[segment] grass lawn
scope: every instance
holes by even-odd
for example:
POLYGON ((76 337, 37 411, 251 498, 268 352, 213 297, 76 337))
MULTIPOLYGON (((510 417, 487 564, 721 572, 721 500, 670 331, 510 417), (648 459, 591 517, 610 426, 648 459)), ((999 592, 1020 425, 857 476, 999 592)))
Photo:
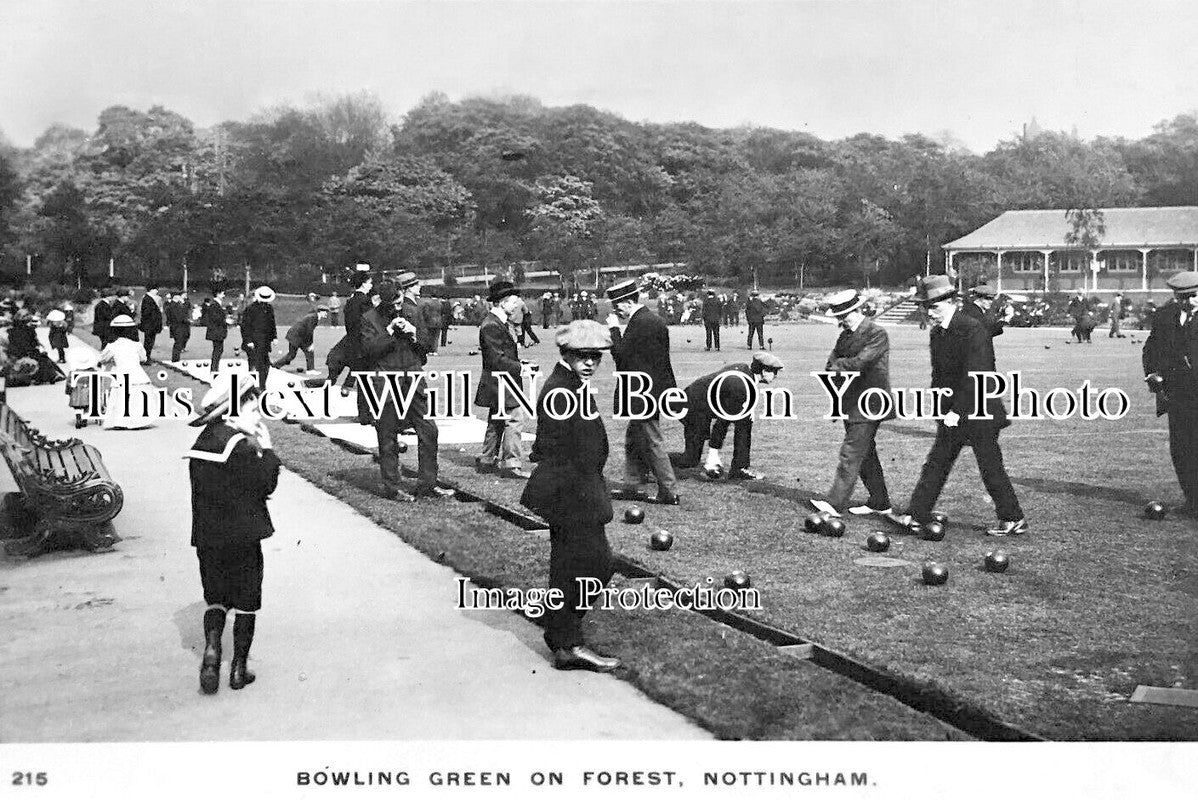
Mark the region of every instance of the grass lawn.
MULTIPOLYGON (((945 541, 935 543, 897 536, 889 554, 912 565, 881 569, 857 563, 873 523, 850 519, 844 539, 825 539, 803 531, 807 497, 830 486, 842 425, 821 419, 826 403, 812 371, 821 368, 837 333, 832 326, 811 324, 770 327, 775 352, 787 365, 776 385, 795 392, 797 418, 755 424, 753 466, 768 473, 768 482, 743 487, 684 476, 681 508, 648 507, 648 524, 637 527, 615 522, 607 529, 614 548, 651 569, 686 582, 744 568, 764 595, 758 618, 974 705, 1039 735, 1057 739, 1198 739, 1198 710, 1127 702, 1137 684, 1198 689, 1198 523, 1172 514, 1162 522, 1143 521, 1140 507, 1151 498, 1173 505, 1181 499, 1168 455, 1167 434, 1140 379, 1138 342, 1097 337, 1093 346, 1067 345, 1064 331, 1013 329, 995 341, 1000 371, 1021 370, 1026 387, 1123 387, 1134 403, 1122 421, 1016 421, 1001 437, 1006 463, 1033 529, 1016 540, 993 540, 982 531, 995 518, 969 450, 964 451, 938 506, 952 518, 945 541), (918 581, 922 561, 935 559, 949 567, 948 585, 928 588, 918 581), (1012 567, 1002 576, 981 571, 982 555, 997 546, 1011 554, 1012 567), (677 539, 668 553, 649 551, 645 539, 655 525, 669 529, 677 539)), ((758 738, 937 738, 945 731, 938 723, 921 728, 874 693, 806 691, 836 677, 692 614, 596 614, 594 640, 629 661, 628 675, 653 696, 679 708, 721 735, 758 738), (880 711, 855 702, 841 709, 845 697, 879 697, 880 711), (793 707, 790 698, 803 697, 814 706, 793 707)), ((442 552, 461 571, 516 585, 543 585, 548 544, 466 504, 439 505, 437 514, 402 506, 403 523, 393 524, 396 510, 357 487, 370 464, 292 426, 281 426, 278 447, 289 466, 388 524, 430 555, 442 552)), ((886 423, 878 440, 894 502, 904 506, 932 441, 930 422, 886 423)), ((750 356, 738 334, 725 329, 723 353, 703 353, 701 327, 672 328, 675 370, 681 383, 750 356)), ((926 387, 929 371, 926 334, 905 326, 890 329, 892 383, 897 387, 926 387)), ((444 449, 445 474, 480 487, 480 493, 515 504, 522 484, 472 475, 466 454, 444 449)), ((452 330, 453 344, 429 364, 434 369, 479 369, 474 328, 452 330)), ((613 480, 622 473, 622 423, 608 420, 613 480)), ((610 414, 611 364, 608 360, 597 383, 602 408, 610 414)), ((547 342, 525 352, 547 372, 557 356, 547 342)), ((666 423, 668 446, 681 450, 681 424, 666 423)), ((321 358, 339 332, 320 330, 317 345, 321 358)))

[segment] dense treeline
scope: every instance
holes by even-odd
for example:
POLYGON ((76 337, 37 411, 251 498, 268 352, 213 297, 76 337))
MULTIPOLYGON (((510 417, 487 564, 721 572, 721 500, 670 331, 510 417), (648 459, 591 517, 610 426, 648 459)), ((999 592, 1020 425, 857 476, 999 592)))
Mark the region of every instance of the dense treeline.
POLYGON ((1007 209, 1198 204, 1198 119, 1192 113, 1158 125, 1154 134, 1139 140, 1095 139, 1045 132, 1004 141, 983 156, 915 134, 896 140, 865 134, 830 142, 808 134, 760 128, 713 129, 694 124, 635 123, 585 105, 550 109, 527 97, 452 101, 431 94, 394 125, 376 98, 362 94, 321 100, 308 108, 277 108, 246 122, 229 122, 202 131, 176 112, 157 106, 143 112, 116 105, 103 111, 93 132, 53 125, 27 150, 0 143, 0 270, 11 277, 22 276, 30 253, 35 280, 94 283, 103 279, 113 258, 121 279, 177 280, 185 261, 196 279, 240 275, 245 265, 272 279, 296 285, 363 261, 391 268, 541 261, 565 270, 644 261, 688 262, 692 271, 746 280, 756 269, 763 283, 790 284, 802 272, 807 283, 899 283, 923 269, 927 252, 938 265, 941 246, 1007 209))

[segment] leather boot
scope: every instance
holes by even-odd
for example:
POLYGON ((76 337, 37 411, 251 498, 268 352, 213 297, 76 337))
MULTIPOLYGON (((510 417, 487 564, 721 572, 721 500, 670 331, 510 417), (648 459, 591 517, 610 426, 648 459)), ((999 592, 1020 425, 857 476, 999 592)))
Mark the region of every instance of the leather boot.
POLYGON ((234 650, 231 662, 229 684, 231 689, 238 690, 253 682, 256 677, 247 667, 248 654, 253 640, 256 618, 254 614, 246 614, 238 613, 235 618, 233 631, 234 637, 234 650))
POLYGON ((215 694, 219 688, 221 655, 221 642, 226 619, 226 611, 221 608, 208 608, 205 613, 203 622, 205 638, 205 646, 200 673, 200 682, 201 690, 206 694, 215 694))

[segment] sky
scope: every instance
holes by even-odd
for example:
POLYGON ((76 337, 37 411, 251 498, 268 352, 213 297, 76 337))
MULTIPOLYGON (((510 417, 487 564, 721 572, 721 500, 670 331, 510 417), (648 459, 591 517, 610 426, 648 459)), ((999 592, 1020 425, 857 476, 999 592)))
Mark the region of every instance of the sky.
POLYGON ((377 95, 396 121, 429 92, 442 91, 455 100, 473 95, 530 94, 549 106, 586 103, 641 122, 695 121, 712 127, 759 126, 805 131, 828 140, 866 131, 893 138, 909 133, 944 135, 980 153, 1015 135, 1034 117, 1042 128, 1094 135, 1142 137, 1163 120, 1198 109, 1198 3, 1160 0, 983 0, 856 0, 768 2, 756 0, 666 0, 427 2, 344 0, 0 0, 0 133, 15 145, 28 146, 52 122, 93 130, 100 110, 118 104, 143 109, 159 103, 204 127, 229 119, 243 120, 282 102, 305 106, 317 95, 367 90, 377 95))

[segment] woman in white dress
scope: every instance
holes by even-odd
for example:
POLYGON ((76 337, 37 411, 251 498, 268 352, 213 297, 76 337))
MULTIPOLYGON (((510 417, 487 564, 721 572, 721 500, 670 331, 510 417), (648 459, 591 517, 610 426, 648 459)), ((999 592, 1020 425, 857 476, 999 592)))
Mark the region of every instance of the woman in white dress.
POLYGON ((145 360, 145 352, 139 341, 137 328, 133 319, 129 315, 121 314, 114 318, 109 324, 113 339, 100 354, 99 365, 115 376, 108 395, 103 424, 105 428, 118 429, 138 429, 152 427, 152 418, 144 412, 155 407, 146 391, 139 387, 148 387, 152 382, 141 365, 145 360), (125 414, 123 385, 126 381, 130 388, 129 414, 125 414))

